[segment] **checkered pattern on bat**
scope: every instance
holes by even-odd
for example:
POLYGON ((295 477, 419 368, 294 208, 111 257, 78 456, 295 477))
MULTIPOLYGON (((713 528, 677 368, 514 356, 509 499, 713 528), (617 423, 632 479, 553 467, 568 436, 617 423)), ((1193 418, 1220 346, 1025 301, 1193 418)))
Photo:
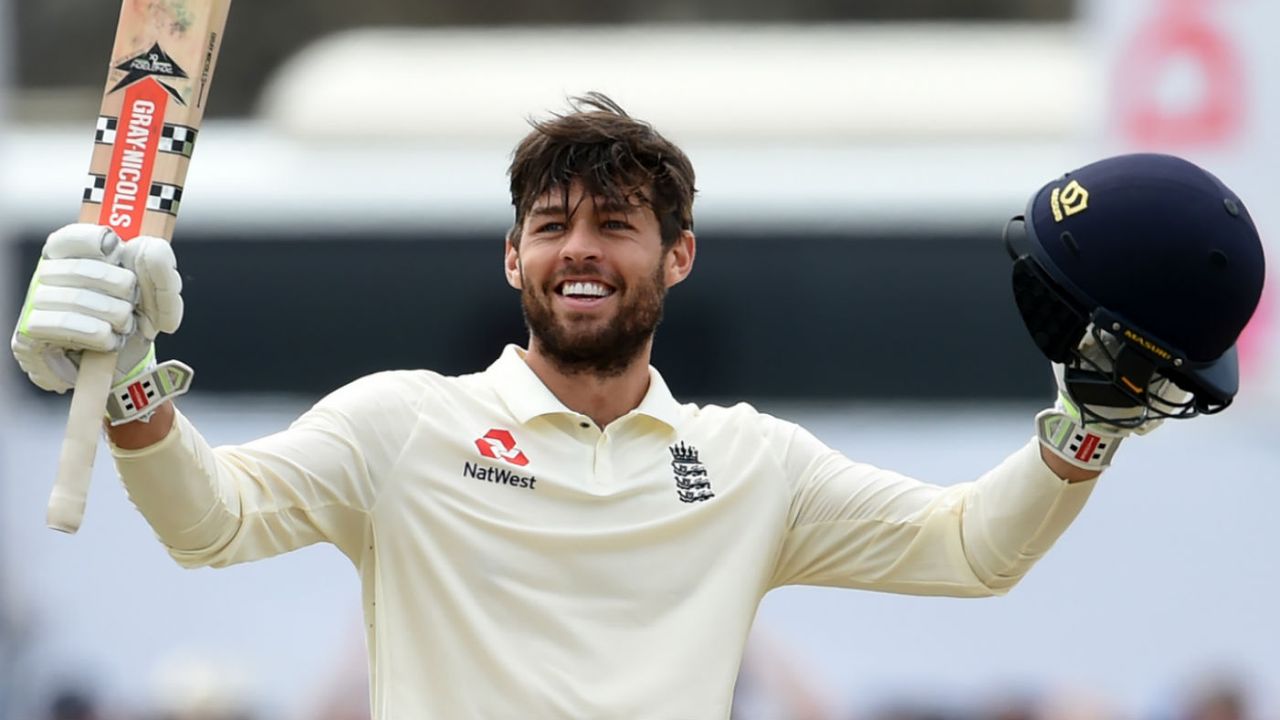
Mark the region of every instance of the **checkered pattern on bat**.
POLYGON ((153 182, 147 200, 146 209, 163 212, 173 215, 177 214, 182 197, 182 187, 163 183, 153 182))
POLYGON ((162 129, 159 145, 159 150, 163 152, 177 154, 190 158, 192 154, 197 133, 196 129, 187 126, 170 124, 165 124, 162 129))
MULTIPOLYGON (((163 125, 157 149, 161 152, 182 155, 188 158, 192 155, 194 144, 198 130, 187 126, 167 123, 163 125)), ((99 116, 95 136, 95 143, 110 145, 115 142, 118 124, 118 118, 107 116, 99 116)))
POLYGON ((106 182, 105 175, 91 174, 88 175, 86 184, 83 195, 83 201, 98 204, 102 202, 104 197, 106 182))
MULTIPOLYGON (((158 211, 176 215, 180 206, 183 190, 180 186, 157 182, 152 182, 145 207, 149 211, 158 211)), ((83 201, 98 204, 102 203, 105 194, 106 180, 105 176, 90 173, 83 194, 83 201)))
POLYGON ((99 116, 97 120, 97 125, 95 135, 95 143, 109 145, 114 143, 118 121, 117 117, 103 116, 99 116))

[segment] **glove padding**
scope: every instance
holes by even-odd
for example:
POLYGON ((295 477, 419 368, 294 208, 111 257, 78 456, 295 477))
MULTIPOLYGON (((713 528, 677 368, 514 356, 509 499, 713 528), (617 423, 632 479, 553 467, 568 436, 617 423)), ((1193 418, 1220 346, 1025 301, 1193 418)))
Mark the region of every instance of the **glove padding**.
POLYGON ((154 359, 153 342, 158 332, 173 333, 182 319, 181 278, 176 269, 176 259, 167 241, 143 235, 125 243, 109 228, 90 224, 72 224, 53 232, 46 241, 11 342, 12 353, 33 383, 45 390, 62 393, 74 387, 81 351, 119 352, 113 386, 144 371, 154 359))
MULTIPOLYGON (((1165 419, 1159 415, 1150 413, 1147 408, 1136 403, 1130 407, 1100 407, 1080 403, 1072 395, 1065 380, 1066 367, 1055 362, 1053 369, 1058 389, 1057 407, 1094 432, 1119 437, 1126 437, 1132 434, 1145 435, 1160 426, 1165 419), (1136 425, 1120 427, 1104 420, 1120 421, 1123 425, 1131 425, 1131 420, 1145 417, 1136 425)), ((1078 347, 1084 358, 1083 369, 1110 374, 1112 367, 1112 359, 1119 350, 1121 341, 1106 331, 1095 332, 1091 326, 1078 347), (1101 346, 1097 337, 1101 335, 1101 346)), ((1146 392, 1147 399, 1154 407, 1163 411, 1171 411, 1190 400, 1193 395, 1179 387, 1170 380, 1157 374, 1153 378, 1146 392)))
MULTIPOLYGON (((1131 407, 1098 407, 1082 404, 1074 398, 1065 381, 1066 366, 1054 362, 1053 367, 1058 393, 1054 407, 1040 412, 1036 417, 1037 435, 1042 445, 1074 466, 1089 470, 1102 470, 1109 466, 1115 451, 1122 440, 1132 434, 1145 435, 1161 425, 1164 419, 1158 416, 1146 416, 1147 408, 1136 404, 1131 407), (1125 421, 1147 417, 1135 426, 1121 427, 1099 419, 1125 421)), ((1078 348, 1087 361, 1083 369, 1105 373, 1110 372, 1114 353, 1121 342, 1105 331, 1095 334, 1091 327, 1078 348), (1101 347, 1096 335, 1103 337, 1101 347)), ((1171 408, 1190 399, 1191 395, 1165 377, 1155 377, 1148 390, 1153 402, 1160 404, 1160 397, 1171 408)))

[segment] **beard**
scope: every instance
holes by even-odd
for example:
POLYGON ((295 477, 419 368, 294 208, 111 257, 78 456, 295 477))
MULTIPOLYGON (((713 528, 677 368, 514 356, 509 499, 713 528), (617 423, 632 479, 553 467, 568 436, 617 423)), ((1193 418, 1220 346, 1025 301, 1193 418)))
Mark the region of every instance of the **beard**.
POLYGON ((654 274, 635 287, 628 286, 615 276, 606 276, 590 263, 566 268, 541 287, 535 288, 526 280, 522 285, 521 300, 526 325, 542 351, 560 371, 566 374, 590 374, 602 377, 621 375, 641 353, 661 322, 666 290, 661 262, 654 274), (589 320, 581 313, 572 313, 558 318, 552 306, 556 285, 565 275, 597 275, 605 278, 615 289, 614 297, 618 299, 618 309, 612 317, 589 320))

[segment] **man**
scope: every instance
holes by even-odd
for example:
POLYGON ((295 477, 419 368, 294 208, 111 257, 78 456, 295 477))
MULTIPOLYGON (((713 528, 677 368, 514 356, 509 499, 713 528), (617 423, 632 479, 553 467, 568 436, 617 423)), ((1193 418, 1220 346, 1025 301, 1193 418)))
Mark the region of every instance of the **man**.
MULTIPOLYGON (((1144 380, 1139 390, 1160 398, 1081 409, 1064 388, 1059 405, 1039 415, 1040 434, 974 482, 942 488, 846 459, 801 428, 744 406, 679 405, 648 362, 666 291, 690 275, 696 254, 693 220, 694 170, 683 152, 600 94, 578 99, 572 112, 539 123, 516 149, 510 171, 515 222, 506 240, 505 278, 519 292, 531 338, 527 348, 510 347, 483 373, 447 378, 425 370, 375 373, 334 392, 283 432, 235 447, 211 448, 170 402, 144 417, 113 407, 107 435, 128 493, 176 560, 185 566, 224 565, 266 557, 325 540, 350 557, 362 577, 374 718, 727 718, 742 649, 758 602, 773 587, 803 583, 920 594, 979 596, 1005 593, 1044 554, 1079 511, 1120 440, 1188 407, 1162 373, 1128 374, 1144 380)), ((73 384, 75 349, 121 349, 118 386, 153 372, 151 339, 176 329, 181 315, 180 280, 167 245, 145 238, 121 246, 105 228, 77 224, 51 234, 12 344, 19 361, 40 387, 63 392, 73 384)), ((1070 348, 1072 373, 1059 372, 1064 387, 1101 378, 1128 355, 1103 332, 1080 330, 1070 348)), ((1044 274, 1051 261, 1023 255, 1019 267, 1044 274)), ((1036 245, 1034 216, 1019 241, 1036 245)))

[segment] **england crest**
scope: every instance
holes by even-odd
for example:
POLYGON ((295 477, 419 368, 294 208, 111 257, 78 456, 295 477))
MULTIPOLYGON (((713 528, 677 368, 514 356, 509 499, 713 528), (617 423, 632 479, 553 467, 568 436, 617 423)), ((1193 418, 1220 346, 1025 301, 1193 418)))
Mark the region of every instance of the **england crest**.
POLYGON ((700 460, 696 448, 682 442, 669 448, 673 459, 672 464, 677 494, 681 502, 692 503, 705 501, 714 497, 707 470, 700 460))

